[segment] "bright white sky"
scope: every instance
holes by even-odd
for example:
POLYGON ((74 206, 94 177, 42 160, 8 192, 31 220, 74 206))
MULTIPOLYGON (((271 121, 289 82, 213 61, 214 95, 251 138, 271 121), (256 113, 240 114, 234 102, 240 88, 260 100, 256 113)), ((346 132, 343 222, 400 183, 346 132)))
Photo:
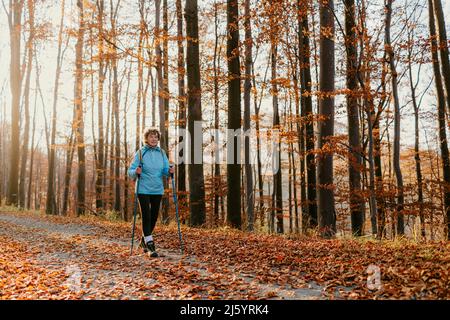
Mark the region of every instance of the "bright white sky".
MULTIPOLYGON (((43 112, 50 120, 52 104, 57 50, 56 41, 60 17, 60 1, 39 0, 37 12, 39 22, 48 21, 52 24, 53 40, 39 44, 38 58, 41 72, 41 85, 44 96, 44 107, 38 97, 37 108, 37 122, 38 126, 37 137, 42 136, 40 143, 41 148, 45 149, 45 140, 42 130, 44 121, 43 112)), ((64 63, 59 92, 58 115, 58 129, 60 133, 66 132, 72 118, 73 102, 74 39, 71 39, 64 63)), ((9 84, 9 47, 9 34, 6 15, 2 7, 0 9, 0 119, 5 118, 4 110, 6 109, 6 119, 10 118, 10 106, 11 96, 9 84)), ((120 22, 134 23, 138 21, 139 15, 136 9, 137 0, 122 0, 122 8, 119 12, 119 18, 120 22)), ((409 145, 413 144, 412 125, 412 106, 403 109, 402 142, 409 145)), ((67 7, 65 21, 66 26, 75 26, 77 22, 76 0, 66 0, 67 7)), ((86 127, 85 132, 88 144, 91 140, 91 121, 90 98, 84 103, 88 110, 86 117, 86 127)), ((447 20, 447 30, 450 30, 450 19, 448 15, 450 11, 450 0, 442 0, 447 20)), ((130 111, 128 115, 129 132, 134 133, 135 113, 130 111)), ((134 106, 136 102, 135 98, 136 86, 132 83, 130 90, 129 105, 134 106)), ((33 110, 35 83, 35 73, 33 72, 31 83, 31 115, 33 110)), ((426 129, 430 140, 436 132, 435 123, 431 123, 431 128, 426 129)), ((431 74, 430 70, 424 70, 423 82, 428 84, 431 74)), ((337 121, 345 124, 346 120, 345 112, 337 115, 337 121)), ((176 92, 177 88, 175 74, 173 80, 170 84, 171 91, 176 92)), ((408 100, 409 90, 404 89, 401 93, 403 100, 408 100)), ((123 108, 125 89, 124 85, 121 108, 123 108)), ((130 134, 129 142, 134 142, 134 134, 130 134)), ((202 20, 204 16, 200 15, 200 23, 209 23, 202 20)), ((176 33, 176 22, 173 26, 172 33, 176 33)), ((209 108, 207 102, 203 102, 203 108, 209 108)), ((424 105, 428 101, 434 103, 432 99, 425 99, 424 105)), ((133 72, 132 77, 137 78, 137 72, 133 72)), ((337 130, 343 130, 342 126, 337 125, 337 130)), ((424 110, 433 110, 433 106, 430 106, 424 110)), ((337 56, 337 64, 341 63, 339 56, 337 56)), ((405 0, 397 0, 397 3, 403 3, 405 0)), ((210 117, 209 111, 206 117, 209 121, 210 117)), ((176 49, 171 53, 176 56, 176 49)), ((170 6, 175 6, 169 0, 170 6)), ((149 21, 151 27, 154 21, 149 21)), ((427 19, 426 12, 423 19, 427 19)), ((222 99, 227 99, 225 94, 222 99)), ((130 42, 128 46, 134 46, 130 42)), ((150 96, 147 102, 150 103, 150 96)), ((270 108, 270 101, 267 106, 270 108)), ((378 0, 381 4, 383 0, 378 0)), ((222 26, 224 21, 222 16, 222 26)), ((85 81, 86 86, 89 81, 85 81)))

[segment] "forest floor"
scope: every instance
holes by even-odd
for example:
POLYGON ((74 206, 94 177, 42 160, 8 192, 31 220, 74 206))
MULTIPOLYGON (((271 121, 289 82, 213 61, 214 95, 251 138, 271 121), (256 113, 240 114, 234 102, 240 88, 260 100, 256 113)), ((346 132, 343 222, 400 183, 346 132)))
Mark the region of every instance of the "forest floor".
POLYGON ((143 254, 136 244, 130 257, 131 223, 113 221, 92 217, 72 218, 46 215, 38 213, 0 210, 0 299, 297 299, 450 299, 450 244, 446 242, 414 243, 410 241, 340 240, 325 240, 317 238, 301 238, 293 240, 282 236, 253 234, 227 229, 214 230, 183 227, 184 255, 180 253, 176 226, 162 226, 158 223, 155 233, 155 242, 161 257, 151 258, 143 254), (374 266, 380 270, 380 282, 375 281, 376 275, 369 272, 374 266))

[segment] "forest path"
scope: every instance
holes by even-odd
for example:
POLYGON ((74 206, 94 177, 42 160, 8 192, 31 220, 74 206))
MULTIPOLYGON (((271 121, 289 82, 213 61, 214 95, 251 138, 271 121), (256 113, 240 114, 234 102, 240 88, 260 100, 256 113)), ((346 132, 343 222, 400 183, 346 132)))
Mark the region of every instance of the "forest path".
POLYGON ((176 225, 164 226, 158 223, 154 235, 160 258, 149 258, 136 245, 130 257, 131 222, 109 221, 95 216, 73 217, 50 216, 38 213, 0 210, 0 299, 246 299, 450 299, 450 242, 401 240, 341 239, 326 240, 315 237, 265 235, 234 230, 229 228, 209 229, 182 227, 185 253, 181 256, 176 225))
MULTIPOLYGON (((301 288, 267 282, 256 279, 256 273, 249 272, 244 273, 227 266, 219 265, 214 261, 209 262, 201 261, 192 253, 181 255, 180 250, 166 245, 178 240, 177 234, 172 232, 156 233, 155 239, 161 258, 150 258, 135 244, 132 257, 130 254, 130 240, 123 237, 117 236, 117 232, 108 232, 108 222, 91 224, 85 221, 13 212, 0 212, 0 241, 7 255, 13 256, 8 261, 15 260, 15 268, 25 270, 23 277, 8 282, 9 289, 15 289, 15 296, 9 296, 6 289, 3 295, 0 287, 0 298, 50 299, 54 298, 85 299, 264 299, 322 299, 322 287, 312 283, 301 288)), ((185 239, 189 248, 189 239, 185 239)))

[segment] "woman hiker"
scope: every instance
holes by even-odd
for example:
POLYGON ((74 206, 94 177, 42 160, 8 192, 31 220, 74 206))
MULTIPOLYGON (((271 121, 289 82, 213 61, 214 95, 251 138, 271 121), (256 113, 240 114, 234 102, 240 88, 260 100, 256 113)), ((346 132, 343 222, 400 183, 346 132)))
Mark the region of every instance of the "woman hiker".
POLYGON ((160 132, 156 129, 147 129, 144 133, 144 137, 145 145, 137 152, 131 165, 128 171, 129 178, 136 179, 139 175, 139 190, 137 190, 138 198, 141 210, 142 218, 142 224, 143 236, 141 239, 140 246, 146 252, 150 252, 151 257, 157 257, 158 255, 155 248, 155 244, 152 235, 158 216, 161 200, 164 193, 163 176, 167 177, 174 172, 174 168, 169 166, 169 162, 165 151, 158 146, 160 138, 160 132))

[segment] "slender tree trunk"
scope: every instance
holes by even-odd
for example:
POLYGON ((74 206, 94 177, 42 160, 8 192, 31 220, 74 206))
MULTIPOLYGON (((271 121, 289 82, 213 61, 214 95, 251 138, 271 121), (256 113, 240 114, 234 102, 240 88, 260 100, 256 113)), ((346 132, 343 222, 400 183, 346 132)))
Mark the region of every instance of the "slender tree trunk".
MULTIPOLYGON (((161 146, 164 150, 168 151, 169 139, 168 131, 169 125, 169 101, 170 97, 169 84, 169 65, 168 52, 169 54, 168 45, 168 7, 167 0, 163 0, 163 83, 164 105, 164 120, 161 132, 161 136, 165 137, 161 141, 161 146)), ((169 199, 166 194, 163 198, 162 221, 165 225, 169 223, 169 216, 168 212, 169 208, 169 199)), ((166 189, 168 188, 167 179, 163 179, 164 187, 166 189)))
MULTIPOLYGON (((3 200, 6 194, 5 191, 5 172, 7 172, 6 163, 7 151, 5 147, 6 143, 7 130, 5 117, 6 115, 6 105, 7 104, 3 103, 2 113, 0 113, 1 124, 0 133, 0 205, 3 205, 3 200)), ((0 94, 4 93, 3 87, 0 94)))
MULTIPOLYGON (((363 119, 365 114, 367 118, 367 128, 368 152, 367 152, 369 167, 369 203, 372 233, 381 239, 381 228, 377 228, 380 224, 384 224, 384 220, 381 219, 381 210, 377 201, 376 187, 378 188, 376 180, 376 159, 381 160, 380 156, 373 153, 377 145, 379 148, 379 130, 373 130, 378 127, 378 120, 374 119, 374 104, 371 86, 371 70, 369 66, 371 59, 371 45, 367 34, 366 17, 366 2, 362 1, 359 15, 360 19, 360 24, 363 30, 363 34, 359 37, 361 54, 360 63, 365 72, 358 70, 357 75, 358 80, 363 91, 363 97, 364 109, 360 119, 363 119)), ((363 126, 362 130, 363 136, 362 141, 365 141, 364 134, 364 121, 361 122, 363 126)), ((379 164, 380 182, 381 180, 381 161, 379 164)), ((380 187, 382 191, 382 182, 380 187)), ((380 152, 380 147, 377 151, 380 152)))
POLYGON ((23 4, 23 0, 14 0, 10 2, 8 15, 8 19, 10 35, 10 40, 11 44, 10 49, 10 85, 12 97, 11 112, 11 138, 10 163, 7 198, 7 204, 12 205, 18 205, 18 180, 19 170, 20 130, 19 125, 20 117, 19 112, 20 108, 21 86, 21 71, 20 67, 21 45, 20 34, 21 36, 21 23, 23 4))
MULTIPOLYGON (((372 95, 368 103, 371 120, 373 117, 373 134, 374 156, 376 184, 377 202, 377 216, 378 226, 377 237, 380 239, 386 235, 386 198, 384 192, 384 186, 382 166, 381 158, 382 154, 381 150, 380 119, 375 113, 375 107, 372 95)), ((382 92, 386 97, 386 74, 387 72, 386 61, 383 61, 381 76, 381 84, 382 92)), ((384 98, 379 102, 377 112, 380 116, 384 105, 386 102, 386 98, 384 98)), ((389 158, 390 160, 390 154, 389 131, 387 131, 389 158)), ((370 78, 370 73, 368 73, 368 77, 370 78)), ((366 48, 368 48, 368 44, 366 44, 366 48)), ((390 169, 389 171, 389 179, 390 177, 390 169)))
POLYGON ((111 48, 112 58, 111 57, 113 82, 112 83, 112 110, 114 118, 114 135, 110 136, 113 143, 111 147, 111 164, 114 158, 114 166, 112 164, 111 169, 114 167, 114 174, 110 176, 114 178, 114 184, 110 184, 113 189, 114 187, 114 211, 119 212, 121 211, 121 202, 120 197, 121 193, 120 188, 120 148, 121 144, 120 139, 119 105, 119 87, 117 69, 117 50, 115 44, 117 37, 117 30, 116 28, 118 8, 120 1, 114 7, 111 1, 111 26, 112 40, 114 44, 111 48))
MULTIPOLYGON (((298 141, 298 152, 300 160, 300 191, 302 216, 308 217, 308 207, 306 201, 306 170, 305 147, 305 125, 303 117, 305 113, 304 109, 305 105, 299 86, 299 67, 302 62, 301 52, 299 55, 298 53, 302 47, 299 42, 302 40, 301 30, 302 22, 302 11, 301 2, 297 1, 297 23, 299 27, 299 30, 297 35, 299 44, 298 51, 294 49, 298 59, 293 59, 289 50, 287 50, 289 65, 289 69, 288 73, 292 74, 294 99, 295 107, 296 111, 295 120, 292 112, 292 94, 289 95, 289 118, 291 119, 289 122, 289 131, 294 133, 294 130, 292 122, 295 121, 298 141), (300 102, 301 104, 301 112, 300 109, 300 102)), ((292 182, 293 196, 289 201, 290 215, 292 214, 291 210, 292 200, 294 201, 295 219, 294 224, 296 229, 289 232, 299 233, 298 206, 297 189, 296 180, 297 174, 294 156, 294 145, 290 138, 288 141, 289 149, 288 156, 290 169, 293 175, 291 180, 291 173, 289 173, 289 186, 292 182)), ((290 34, 286 32, 286 42, 289 42, 290 34)), ((293 228, 291 220, 290 216, 290 228, 293 228)))
POLYGON ((114 174, 115 180, 114 189, 115 187, 114 205, 114 209, 117 213, 121 211, 121 204, 120 193, 121 195, 120 186, 120 153, 121 155, 120 148, 121 144, 120 137, 119 107, 118 94, 119 88, 117 70, 117 59, 115 56, 113 59, 113 110, 115 119, 115 129, 114 131, 115 135, 114 148, 115 156, 114 154, 115 161, 114 174))
POLYGON ((132 67, 132 63, 130 60, 130 66, 128 70, 127 79, 127 87, 125 96, 124 107, 124 128, 123 132, 124 154, 125 163, 124 174, 124 198, 123 213, 123 217, 124 221, 129 221, 130 216, 129 209, 132 207, 128 205, 128 202, 129 180, 127 172, 127 168, 129 167, 129 158, 127 134, 127 120, 126 114, 128 113, 129 107, 128 103, 129 91, 130 83, 131 83, 130 79, 132 67))
MULTIPOLYGON (((382 163, 381 158, 382 154, 381 149, 380 122, 379 117, 375 117, 375 107, 372 100, 370 104, 370 113, 371 120, 373 117, 373 134, 375 174, 376 178, 377 207, 377 211, 378 229, 377 234, 378 238, 385 236, 386 232, 386 219, 385 215, 386 203, 384 193, 384 185, 382 169, 382 163)), ((382 82, 385 83, 383 76, 382 77, 382 82)), ((379 111, 381 110, 381 105, 379 105, 379 111)))
POLYGON ((75 63, 76 67, 75 74, 75 117, 74 130, 76 130, 76 140, 78 159, 77 192, 77 216, 84 214, 85 210, 85 182, 86 176, 85 157, 84 134, 83 109, 83 105, 82 101, 83 97, 83 50, 85 26, 83 2, 82 0, 77 0, 77 6, 79 10, 79 26, 76 47, 76 59, 75 63))
MULTIPOLYGON (((107 179, 113 175, 110 172, 109 176, 107 173, 109 156, 108 158, 109 153, 110 155, 109 149, 110 145, 109 141, 110 127, 112 128, 112 124, 111 107, 110 109, 112 92, 111 88, 112 78, 113 77, 109 76, 108 86, 107 105, 106 111, 107 117, 106 123, 105 138, 105 142, 104 161, 103 166, 105 174, 104 173, 103 179, 104 179, 102 183, 104 187, 104 208, 106 211, 109 207, 110 201, 110 197, 109 192, 107 185, 107 179)), ((111 75, 111 67, 108 62, 108 70, 111 75)))
MULTIPOLYGON (((165 125, 166 123, 166 110, 165 73, 164 75, 165 67, 165 52, 163 58, 163 53, 161 49, 161 30, 160 26, 161 4, 161 0, 155 0, 155 37, 156 59, 157 82, 158 84, 158 95, 159 117, 159 129, 161 136, 160 140, 160 144, 161 148, 167 150, 167 137, 165 125)), ((162 202, 163 208, 162 220, 165 224, 167 217, 167 202, 165 197, 162 202)), ((163 33, 163 39, 164 51, 165 47, 164 31, 163 33)), ((166 188, 166 181, 164 181, 164 188, 166 188)), ((165 15, 163 11, 163 20, 165 19, 165 15)), ((165 2, 162 4, 165 5, 165 2)))
MULTIPOLYGON (((421 227, 421 234, 424 239, 425 237, 425 227, 424 214, 423 191, 423 182, 421 165, 420 150, 420 142, 419 119, 419 106, 417 102, 416 93, 417 85, 414 85, 412 71, 412 48, 408 48, 408 63, 409 81, 411 92, 414 113, 415 141, 415 145, 414 150, 415 156, 416 174, 418 189, 418 193, 419 215, 421 227)), ((408 37, 409 41, 413 42, 414 35, 409 32, 408 37)), ((420 67, 419 69, 419 75, 420 73, 420 67)))
MULTIPOLYGON (((142 110, 143 108, 142 115, 142 128, 146 128, 147 108, 147 102, 148 90, 151 82, 152 74, 152 68, 147 68, 147 76, 145 82, 145 86, 143 94, 142 105, 142 110)), ((151 61, 152 64, 153 57, 151 56, 147 59, 151 61)), ((148 35, 147 34, 146 44, 148 44, 149 43, 148 39, 148 35)), ((152 54, 152 50, 148 50, 149 54, 152 54)))
POLYGON ((436 19, 438 29, 439 41, 438 49, 440 53, 440 59, 444 84, 446 92, 447 113, 450 114, 450 69, 449 50, 449 46, 447 38, 445 18, 441 0, 434 0, 434 8, 436 19))
MULTIPOLYGON (((294 155, 294 146, 292 142, 290 144, 290 153, 289 151, 290 160, 292 168, 292 177, 291 181, 292 185, 294 208, 294 217, 295 221, 294 222, 294 233, 298 234, 300 230, 299 227, 298 201, 297 196, 297 188, 296 181, 295 177, 297 177, 297 173, 295 164, 294 155)), ((291 102, 290 101, 289 110, 290 117, 292 120, 292 117, 293 119, 291 102)), ((290 131, 293 132, 293 128, 292 121, 290 121, 290 131)), ((291 199, 289 205, 291 206, 292 204, 291 199)), ((304 171, 303 174, 305 173, 304 171)))
MULTIPOLYGON (((246 132, 251 129, 250 122, 250 117, 251 91, 252 87, 251 80, 252 56, 252 36, 250 14, 250 0, 245 0, 245 18, 244 22, 245 34, 245 72, 244 95, 244 131, 246 132)), ((253 231, 254 227, 254 203, 253 182, 252 169, 250 157, 250 137, 245 134, 245 186, 247 221, 247 230, 253 231)))
MULTIPOLYGON (((278 166, 276 171, 273 176, 274 190, 273 188, 274 198, 274 206, 272 210, 276 211, 276 215, 274 211, 271 215, 275 215, 277 223, 276 233, 284 233, 283 217, 282 182, 281 150, 281 134, 279 139, 280 139, 277 143, 277 150, 273 150, 278 154, 274 157, 278 157, 278 166)), ((281 133, 280 121, 278 105, 278 97, 277 74, 277 45, 274 40, 271 40, 272 82, 272 94, 273 116, 273 129, 281 133)))
MULTIPOLYGON (((305 106, 304 97, 300 97, 301 93, 298 86, 298 77, 297 70, 294 70, 294 66, 292 66, 294 89, 295 96, 296 120, 296 127, 297 131, 300 165, 300 186, 301 206, 303 221, 309 221, 309 217, 307 195, 306 189, 307 185, 305 143, 305 106), (301 109, 300 106, 300 101, 301 103, 301 109)), ((293 179, 294 189, 294 198, 296 202, 295 210, 296 216, 298 212, 297 204, 297 196, 295 179, 293 179)), ((297 215, 296 217, 296 233, 299 233, 297 215)), ((294 177, 297 177, 295 166, 293 163, 293 171, 294 177)), ((293 143, 290 151, 293 153, 293 143)), ((294 164, 294 158, 292 154, 292 160, 294 164)), ((301 62, 298 63, 300 66, 301 62)), ((293 128, 290 129, 292 132, 293 128)), ((299 25, 301 25, 300 21, 299 25)))
MULTIPOLYGON (((419 112, 417 104, 415 97, 413 99, 414 108, 415 126, 415 155, 416 173, 418 188, 418 193, 419 215, 421 227, 421 234, 425 239, 425 227, 424 214, 423 191, 423 182, 421 166, 420 152, 419 145, 420 147, 419 137, 420 139, 419 128, 419 112)), ((416 93, 412 93, 413 96, 416 93)))
POLYGON ((160 45, 161 39, 160 20, 161 4, 161 0, 155 0, 155 27, 154 31, 156 56, 156 65, 158 88, 158 95, 159 117, 159 130, 161 134, 160 144, 162 148, 165 144, 165 134, 163 134, 165 131, 165 112, 164 107, 165 103, 164 98, 164 85, 163 66, 161 44, 160 45))
POLYGON ((69 206, 68 200, 69 202, 69 197, 70 183, 72 172, 72 168, 73 158, 75 150, 74 139, 74 134, 72 130, 68 143, 68 147, 66 157, 66 163, 64 179, 64 191, 63 202, 62 215, 67 215, 67 211, 69 206))
POLYGON ((98 17, 97 18, 99 36, 98 40, 98 92, 97 90, 98 100, 98 136, 97 151, 95 192, 96 194, 96 208, 98 212, 104 209, 104 203, 103 199, 104 195, 104 182, 105 170, 104 166, 105 156, 105 149, 104 144, 105 144, 103 120, 103 107, 104 85, 106 71, 104 53, 103 26, 104 22, 104 0, 97 0, 98 17))
POLYGON ((145 24, 145 17, 144 13, 145 7, 145 0, 139 0, 140 21, 140 25, 139 36, 137 69, 138 73, 138 87, 137 96, 136 119, 136 128, 135 149, 136 151, 140 149, 141 145, 141 139, 142 131, 146 129, 141 126, 141 105, 143 89, 143 52, 145 24))
POLYGON ((213 215, 215 219, 215 222, 218 226, 220 220, 219 215, 219 200, 221 200, 222 185, 220 165, 219 142, 219 132, 218 134, 219 126, 219 87, 218 70, 220 70, 220 50, 218 50, 219 41, 218 26, 219 28, 218 13, 218 4, 216 1, 214 4, 215 28, 215 42, 213 62, 214 76, 214 123, 215 135, 214 140, 216 144, 215 154, 214 175, 213 181, 214 191, 214 211, 213 215))
POLYGON ((310 57, 311 53, 309 36, 308 7, 306 6, 302 12, 301 25, 300 29, 299 50, 301 60, 300 67, 301 91, 302 95, 301 99, 304 112, 302 115, 305 123, 305 136, 306 158, 307 190, 307 204, 308 208, 307 212, 307 216, 303 216, 302 222, 302 226, 304 233, 309 228, 314 228, 318 225, 317 210, 316 175, 316 168, 314 156, 315 143, 312 98, 311 92, 312 90, 312 84, 310 57))
POLYGON ((394 99, 394 149, 393 162, 397 183, 397 207, 396 211, 397 217, 397 234, 404 235, 404 223, 403 208, 404 204, 403 185, 403 178, 400 166, 400 105, 398 93, 398 76, 395 63, 395 55, 392 47, 390 34, 391 30, 392 8, 393 0, 387 0, 386 7, 386 22, 385 29, 386 35, 385 44, 386 52, 389 63, 391 73, 392 85, 392 91, 394 99))
POLYGON ((436 32, 435 19, 433 13, 433 4, 432 0, 428 0, 429 6, 429 26, 432 45, 432 56, 438 102, 438 115, 439 133, 440 147, 444 179, 444 219, 446 223, 445 230, 446 228, 446 236, 447 240, 450 240, 450 167, 450 160, 448 146, 447 142, 445 114, 445 97, 438 57, 438 46, 436 38, 436 32))
MULTIPOLYGON (((293 233, 293 210, 292 206, 293 200, 292 179, 293 181, 292 174, 292 164, 290 155, 294 152, 291 148, 292 143, 288 142, 288 205, 289 229, 288 233, 291 234, 293 233)), ((287 103, 288 99, 286 95, 285 100, 283 116, 283 127, 290 133, 290 124, 292 121, 291 115, 287 113, 287 103)), ((292 104, 291 97, 289 99, 289 104, 292 104)))
POLYGON ((227 161, 227 220, 231 227, 236 228, 241 228, 241 204, 240 200, 241 190, 241 182, 240 184, 241 174, 239 141, 231 131, 239 130, 241 127, 241 111, 240 70, 239 47, 238 0, 227 0, 227 49, 228 71, 228 108, 227 161))
MULTIPOLYGON (((261 151, 260 153, 261 148, 260 135, 260 114, 259 109, 260 111, 260 106, 258 106, 258 97, 256 89, 256 78, 254 72, 254 66, 252 62, 252 73, 254 93, 254 99, 255 119, 256 117, 255 126, 256 133, 257 151, 257 169, 258 181, 259 201, 258 212, 260 216, 260 222, 262 227, 264 224, 264 216, 263 218, 264 210, 264 183, 262 174, 261 151)), ((265 83, 266 78, 264 78, 265 83)), ((266 73, 267 75, 267 68, 266 73)))
MULTIPOLYGON (((165 0, 163 2, 163 45, 164 51, 161 50, 161 31, 160 24, 161 4, 161 0, 155 0, 155 36, 156 58, 156 65, 158 88, 159 121, 159 130, 161 135, 160 142, 161 149, 167 150, 168 142, 168 132, 166 132, 166 123, 168 112, 168 95, 166 83, 167 63, 166 60, 167 53, 166 48, 166 32, 165 32, 167 4, 165 0)), ((162 204, 162 222, 166 224, 168 217, 168 199, 164 196, 162 204)), ((164 188, 167 188, 167 181, 164 179, 164 188)))
POLYGON ((320 92, 321 96, 319 106, 319 114, 321 118, 319 126, 319 147, 324 152, 319 156, 318 167, 318 219, 321 235, 326 238, 334 237, 336 230, 336 219, 334 193, 333 172, 333 153, 327 150, 327 146, 331 143, 330 139, 334 134, 334 106, 335 76, 335 41, 334 15, 333 17, 334 4, 334 0, 321 0, 320 7, 320 25, 322 30, 320 40, 320 92), (324 33, 325 29, 329 32, 324 33))
POLYGON ((349 91, 347 95, 348 134, 349 152, 348 159, 350 203, 350 207, 352 227, 352 233, 356 236, 362 236, 364 224, 364 204, 361 187, 361 174, 360 174, 362 163, 361 154, 362 150, 360 140, 359 109, 357 96, 358 92, 357 65, 357 48, 355 10, 355 0, 345 0, 345 21, 346 37, 345 42, 347 57, 347 88, 349 91))
POLYGON ((61 4, 61 15, 59 31, 58 36, 58 46, 57 63, 56 67, 54 87, 53 96, 53 105, 51 131, 50 152, 48 170, 47 190, 46 205, 46 214, 58 214, 58 208, 56 207, 55 194, 55 166, 56 148, 55 144, 56 136, 57 103, 58 98, 59 82, 61 71, 63 54, 62 49, 62 42, 63 30, 64 18, 65 0, 63 0, 61 4))
MULTIPOLYGON (((182 4, 181 0, 176 0, 177 26, 177 39, 178 55, 177 59, 178 75, 178 102, 179 106, 178 119, 178 127, 184 131, 186 130, 186 103, 185 80, 185 76, 186 72, 185 68, 184 51, 183 43, 184 39, 183 32, 183 17, 182 4)), ((187 205, 186 188, 186 164, 184 160, 182 163, 178 163, 177 167, 177 183, 178 197, 180 208, 182 213, 186 212, 187 205)), ((179 155, 178 153, 179 159, 184 159, 184 148, 180 148, 179 155)), ((179 138, 179 144, 183 144, 184 138, 180 133, 179 138)))
POLYGON ((165 131, 161 131, 161 134, 164 135, 163 144, 161 144, 166 151, 168 148, 168 131, 166 127, 168 128, 169 114, 169 99, 170 95, 169 88, 169 61, 168 56, 169 52, 168 47, 168 7, 167 0, 163 0, 163 87, 164 109, 164 117, 165 121, 163 127, 165 131))
POLYGON ((34 191, 35 197, 35 205, 34 209, 37 210, 39 210, 40 209, 42 193, 40 192, 41 186, 41 157, 38 157, 37 160, 36 172, 35 185, 35 193, 34 191))
POLYGON ((156 93, 155 95, 156 89, 155 81, 154 79, 153 72, 150 72, 150 77, 152 93, 152 126, 153 128, 156 127, 156 93))
POLYGON ((29 138, 30 124, 29 99, 31 74, 33 67, 34 43, 34 1, 27 0, 27 5, 29 17, 29 21, 28 21, 30 30, 26 48, 28 52, 26 69, 24 93, 24 109, 25 115, 23 137, 21 140, 22 149, 21 150, 20 166, 19 185, 19 205, 21 208, 25 208, 26 197, 25 192, 26 176, 27 162, 29 150, 29 138))
POLYGON ((190 198, 190 224, 193 226, 200 226, 204 224, 206 220, 205 198, 204 181, 203 164, 194 162, 198 160, 202 162, 203 158, 202 135, 194 138, 194 125, 196 121, 202 121, 201 96, 201 87, 198 34, 198 11, 197 0, 186 0, 185 7, 187 46, 186 62, 187 66, 188 102, 189 109, 188 118, 188 129, 191 137, 190 146, 190 162, 188 167, 190 198), (198 146, 198 150, 193 146, 198 146), (197 158, 194 154, 197 153, 197 158))
POLYGON ((35 151, 34 143, 35 139, 36 118, 36 104, 37 106, 36 99, 35 99, 33 115, 33 121, 32 134, 30 150, 31 155, 30 156, 29 176, 28 185, 27 197, 26 206, 27 209, 30 209, 31 201, 32 184, 33 176, 34 157, 35 151))

